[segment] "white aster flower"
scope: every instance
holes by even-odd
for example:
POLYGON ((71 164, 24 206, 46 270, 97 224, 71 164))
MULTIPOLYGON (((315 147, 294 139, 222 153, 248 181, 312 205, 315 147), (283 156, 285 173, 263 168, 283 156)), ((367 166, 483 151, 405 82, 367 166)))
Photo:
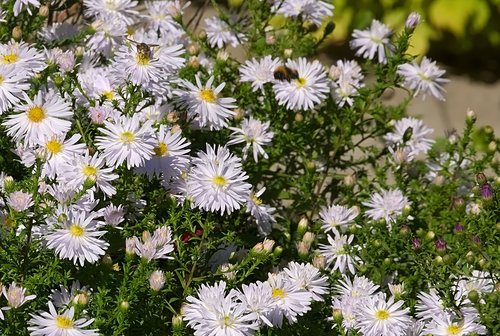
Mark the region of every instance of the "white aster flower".
POLYGON ((179 0, 173 1, 146 1, 145 4, 147 10, 149 14, 146 19, 149 23, 150 27, 154 32, 159 31, 161 35, 168 34, 179 29, 179 25, 175 21, 175 17, 183 15, 183 10, 188 7, 190 3, 189 0, 183 7, 179 2, 179 0))
POLYGON ((314 106, 324 101, 329 90, 329 84, 327 76, 321 64, 316 59, 313 63, 309 63, 304 57, 297 60, 290 60, 286 63, 287 67, 296 70, 298 74, 298 78, 290 81, 275 81, 273 88, 279 105, 285 105, 287 109, 296 110, 309 110, 314 108, 314 106))
POLYGON ((417 155, 421 153, 426 153, 431 147, 434 142, 434 140, 428 138, 428 135, 432 133, 433 129, 426 127, 422 121, 412 117, 408 117, 397 121, 394 126, 394 132, 390 132, 383 137, 388 143, 390 145, 402 145, 406 146, 410 149, 409 156, 417 155), (410 136, 405 143, 405 133, 409 132, 410 136))
POLYGON ((72 160, 62 164, 58 173, 59 179, 70 188, 81 190, 86 182, 96 186, 108 196, 112 196, 116 193, 116 189, 109 183, 114 180, 115 180, 119 177, 117 174, 113 174, 113 168, 104 168, 104 158, 97 153, 92 156, 86 151, 85 155, 76 156, 72 160))
POLYGON ((95 53, 100 53, 106 57, 111 57, 118 48, 123 44, 124 38, 127 32, 127 26, 124 21, 114 20, 105 20, 99 19, 92 23, 92 27, 95 31, 86 43, 87 47, 95 53))
POLYGON ((368 59, 373 60, 377 54, 379 63, 385 64, 387 61, 386 53, 391 51, 393 47, 390 43, 390 37, 392 33, 390 28, 377 20, 373 20, 369 29, 363 30, 355 29, 352 35, 354 39, 350 42, 351 48, 356 49, 356 55, 368 59))
POLYGON ((26 210, 33 205, 34 205, 31 194, 23 192, 24 191, 16 191, 9 194, 6 199, 7 201, 7 205, 12 209, 16 211, 21 212, 26 210))
POLYGON ((287 267, 282 270, 288 277, 292 283, 296 285, 298 288, 303 289, 310 293, 312 297, 312 301, 324 301, 322 295, 328 293, 328 279, 326 276, 322 276, 318 269, 312 265, 308 263, 307 264, 294 262, 290 262, 287 267))
POLYGON ((97 231, 96 213, 87 213, 83 211, 71 211, 67 219, 63 219, 60 223, 53 223, 54 229, 46 237, 48 247, 55 250, 60 259, 71 259, 75 265, 78 261, 81 266, 86 262, 94 263, 99 260, 99 256, 104 255, 109 245, 106 241, 100 239, 107 231, 97 231))
POLYGON ((245 37, 243 34, 234 32, 228 24, 217 17, 213 16, 205 19, 205 30, 207 37, 209 43, 212 47, 223 48, 225 44, 229 44, 233 47, 238 46, 243 41, 245 41, 245 37))
POLYGON ((125 160, 128 168, 142 166, 146 160, 151 158, 155 144, 154 133, 151 121, 147 121, 140 126, 138 115, 133 115, 131 118, 123 116, 114 122, 104 121, 105 128, 99 129, 105 136, 96 136, 96 144, 99 150, 101 150, 108 166, 119 167, 125 160))
POLYGON ((481 335, 486 335, 487 331, 485 327, 475 321, 477 317, 472 315, 465 314, 462 319, 458 319, 454 316, 450 314, 445 314, 443 315, 438 315, 433 318, 432 322, 428 324, 423 331, 425 335, 429 334, 435 336, 466 336, 475 333, 481 335))
POLYGON ((0 44, 0 63, 7 67, 14 68, 19 75, 33 75, 45 69, 47 65, 46 63, 44 54, 31 47, 26 42, 17 42, 12 40, 6 44, 0 44))
POLYGON ((69 39, 73 37, 79 33, 79 27, 69 22, 54 22, 50 25, 42 26, 38 32, 38 36, 45 42, 52 42, 58 40, 69 39))
POLYGON ((39 8, 41 3, 37 0, 16 0, 13 7, 13 12, 15 17, 17 17, 23 9, 23 7, 26 7, 27 11, 28 11, 29 15, 33 15, 31 10, 30 5, 36 7, 34 8, 39 8))
POLYGON ((399 189, 392 189, 390 190, 381 190, 381 192, 372 194, 369 202, 362 202, 362 204, 369 208, 371 208, 364 213, 373 220, 384 219, 387 223, 390 230, 392 222, 395 222, 398 217, 402 215, 404 210, 411 204, 399 189))
POLYGON ((103 20, 116 21, 121 21, 130 26, 134 24, 139 15, 139 13, 133 9, 138 5, 138 1, 128 0, 85 0, 84 5, 86 9, 85 14, 88 16, 93 16, 103 20))
POLYGON ((27 328, 31 336, 99 336, 98 329, 84 329, 95 321, 92 319, 81 318, 75 321, 75 310, 73 306, 69 310, 65 310, 62 314, 57 312, 52 302, 48 301, 49 312, 44 311, 38 314, 40 315, 30 314, 32 318, 28 322, 31 326, 27 328))
POLYGON ((243 284, 242 289, 238 294, 239 299, 246 308, 246 311, 250 313, 254 313, 257 317, 259 321, 259 325, 266 325, 272 327, 272 323, 267 319, 266 315, 270 310, 273 302, 272 293, 272 289, 268 283, 266 282, 257 281, 256 283, 250 283, 249 285, 243 284))
POLYGON ((69 289, 62 285, 59 286, 59 289, 52 290, 52 292, 49 296, 53 303, 56 308, 60 308, 69 307, 73 303, 82 303, 82 301, 87 300, 90 294, 90 290, 85 286, 81 286, 79 281, 77 280, 72 282, 71 288, 69 289))
POLYGON ((17 286, 15 282, 12 282, 8 288, 3 285, 1 289, 4 296, 7 300, 8 306, 1 309, 4 310, 9 310, 13 308, 17 308, 19 307, 28 301, 35 299, 37 295, 31 295, 25 296, 26 289, 20 286, 17 286))
POLYGON ((133 237, 135 242, 135 253, 139 256, 144 258, 149 261, 156 259, 173 259, 173 257, 167 255, 174 250, 173 242, 170 227, 166 226, 163 226, 158 228, 154 231, 153 236, 147 231, 144 232, 142 236, 142 242, 137 237, 133 237))
POLYGON ((113 204, 109 204, 111 205, 106 206, 103 210, 104 225, 109 225, 116 228, 121 228, 117 226, 126 219, 124 217, 125 213, 125 210, 123 209, 123 205, 115 206, 113 204))
POLYGON ((411 321, 409 314, 409 308, 400 309, 405 302, 401 300, 394 303, 394 297, 390 297, 386 302, 384 295, 376 295, 376 296, 364 302, 365 303, 358 312, 358 319, 359 323, 358 327, 363 336, 402 336, 408 325, 411 321))
POLYGON ((7 67, 4 65, 0 64, 0 115, 18 103, 23 96, 23 93, 28 90, 30 86, 26 81, 26 76, 19 72, 13 67, 7 67))
POLYGON ((379 286, 374 284, 371 280, 363 276, 354 275, 352 282, 348 276, 344 276, 344 280, 339 280, 339 284, 335 286, 335 289, 340 296, 349 298, 352 302, 352 304, 356 305, 363 302, 368 298, 372 296, 379 288, 379 286))
POLYGON ((352 247, 350 245, 355 237, 353 235, 341 235, 336 229, 332 229, 333 233, 335 234, 335 238, 328 234, 327 235, 328 244, 319 244, 320 254, 326 258, 327 268, 333 266, 331 271, 339 270, 343 275, 348 271, 352 274, 356 274, 355 264, 359 263, 362 260, 350 250, 355 250, 360 249, 356 246, 352 247))
POLYGON ((164 273, 160 270, 156 270, 151 273, 149 280, 150 288, 154 291, 158 291, 162 289, 165 283, 165 278, 164 273))
POLYGON ((253 190, 249 195, 246 204, 247 210, 254 218, 258 227, 259 233, 265 236, 270 234, 272 230, 272 224, 276 222, 273 216, 274 211, 277 209, 263 203, 261 198, 260 200, 260 196, 265 192, 266 188, 264 187, 254 194, 253 190))
POLYGON ((440 69, 436 64, 436 62, 431 60, 424 56, 419 65, 415 62, 399 65, 397 72, 400 75, 404 77, 404 86, 414 91, 414 97, 421 93, 423 94, 422 98, 425 99, 426 95, 430 94, 439 100, 444 101, 445 99, 443 95, 445 91, 441 85, 449 82, 449 80, 441 77, 445 74, 445 70, 440 69))
POLYGON ((334 6, 330 3, 320 0, 275 0, 271 10, 278 14, 282 14, 286 17, 301 17, 305 21, 309 22, 317 26, 320 26, 324 18, 333 16, 333 12, 334 6))
POLYGON ((340 107, 342 107, 347 104, 347 105, 352 106, 354 103, 354 97, 359 95, 358 87, 357 87, 349 80, 342 78, 335 82, 332 82, 332 95, 335 100, 336 104, 340 107))
POLYGON ((489 293, 493 292, 494 288, 494 284, 493 277, 489 272, 484 272, 476 270, 473 270, 471 276, 462 277, 458 280, 454 282, 456 283, 452 286, 452 291, 455 292, 455 300, 459 302, 461 301, 464 303, 470 303, 470 301, 467 297, 471 291, 476 291, 480 295, 485 293, 489 293))
POLYGON ((65 135, 58 135, 44 136, 42 141, 40 142, 42 150, 45 155, 45 161, 42 168, 42 177, 54 178, 57 174, 63 164, 72 160, 75 156, 84 155, 86 148, 86 144, 82 143, 78 143, 81 137, 79 134, 75 134, 70 138, 64 141, 65 135))
POLYGON ((28 96, 23 97, 26 103, 18 106, 15 110, 19 113, 9 115, 3 124, 7 129, 7 134, 11 136, 16 140, 24 140, 26 144, 31 145, 44 140, 43 136, 49 134, 54 134, 58 135, 65 134, 69 131, 71 124, 70 120, 73 114, 70 105, 57 94, 53 90, 46 93, 39 91, 32 101, 28 96))
POLYGON ((275 70, 281 63, 280 59, 276 58, 273 59, 271 55, 268 55, 258 60, 254 58, 250 60, 246 60, 244 65, 239 68, 240 74, 240 82, 251 82, 252 90, 254 92, 260 89, 262 92, 264 89, 264 84, 274 82, 274 76, 273 74, 275 70))
POLYGON ((322 209, 319 214, 322 222, 321 228, 325 233, 336 230, 340 229, 341 232, 345 232, 353 222, 355 218, 359 215, 359 209, 356 207, 347 208, 349 207, 334 204, 330 206, 322 209))
POLYGON ((252 147, 253 151, 253 157, 255 162, 258 162, 258 158, 259 154, 267 159, 268 157, 262 146, 266 146, 270 145, 275 132, 270 131, 270 121, 264 123, 257 119, 251 118, 245 118, 242 122, 241 128, 229 127, 229 129, 233 131, 230 141, 226 144, 231 145, 239 143, 245 143, 243 150, 243 160, 246 160, 249 148, 252 147))
POLYGON ((236 108, 235 102, 235 98, 228 98, 218 97, 226 83, 219 84, 216 88, 211 87, 215 76, 211 76, 205 85, 202 84, 200 78, 196 74, 196 85, 185 80, 180 83, 187 90, 177 90, 173 93, 180 97, 179 98, 181 104, 187 108, 188 112, 188 118, 197 121, 201 127, 207 126, 212 130, 217 130, 227 126, 227 120, 236 114, 232 109, 236 108))
POLYGON ((434 288, 430 288, 429 293, 421 292, 417 295, 418 301, 415 306, 416 312, 416 316, 421 320, 433 320, 436 316, 440 316, 445 314, 445 308, 442 300, 439 296, 434 288))
POLYGON ((241 205, 245 203, 251 189, 251 185, 245 182, 249 178, 242 169, 240 159, 230 154, 226 147, 217 146, 215 150, 207 143, 206 153, 202 152, 198 154, 198 158, 193 160, 194 166, 189 174, 188 185, 191 192, 191 196, 196 206, 207 211, 215 212, 220 211, 222 215, 226 212, 229 214, 236 210, 240 209, 241 205), (218 160, 207 160, 206 157, 210 154, 215 152, 218 160), (226 155, 221 156, 222 152, 226 155))

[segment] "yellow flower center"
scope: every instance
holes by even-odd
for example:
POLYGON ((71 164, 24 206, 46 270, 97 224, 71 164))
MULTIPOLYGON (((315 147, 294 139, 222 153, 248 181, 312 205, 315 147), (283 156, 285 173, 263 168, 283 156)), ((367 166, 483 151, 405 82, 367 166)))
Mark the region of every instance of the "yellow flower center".
POLYGON ((226 315, 224 317, 224 326, 228 327, 232 325, 231 321, 230 316, 226 315))
POLYGON ((390 315, 388 311, 386 310, 379 310, 375 313, 375 317, 379 320, 384 320, 388 319, 390 315))
POLYGON ((154 148, 154 151, 155 155, 160 156, 165 156, 165 155, 168 151, 168 147, 165 143, 161 142, 158 146, 154 148))
POLYGON ((104 5, 107 10, 113 11, 115 10, 117 6, 116 7, 116 2, 113 0, 106 0, 104 5))
POLYGON ((124 131, 126 132, 122 132, 120 138, 123 143, 127 143, 129 144, 133 142, 135 138, 133 133, 129 131, 124 131))
POLYGON ((9 53, 11 54, 6 54, 2 55, 2 56, 1 60, 3 64, 10 64, 18 61, 19 60, 19 56, 18 55, 14 53, 9 53))
POLYGON ((71 235, 78 237, 80 237, 84 235, 85 234, 85 230, 80 226, 76 224, 72 224, 74 225, 71 225, 69 230, 71 235))
POLYGON ((285 291, 284 291, 280 288, 276 288, 272 290, 272 296, 273 298, 284 299, 286 295, 285 291))
POLYGON ((28 119, 32 122, 37 123, 41 122, 45 117, 46 116, 45 112, 43 108, 39 106, 35 106, 30 108, 27 110, 27 115, 28 119))
POLYGON ((208 103, 215 103, 217 98, 215 94, 212 89, 208 88, 203 88, 202 90, 201 88, 200 95, 202 100, 208 103))
POLYGON ((61 152, 63 147, 62 145, 58 140, 54 139, 52 140, 50 140, 46 145, 47 150, 53 154, 57 154, 61 152))
POLYGON ((106 91, 101 94, 106 98, 106 99, 110 101, 113 100, 114 96, 114 93, 111 91, 106 91))
POLYGON ((66 317, 62 316, 57 316, 55 319, 55 324, 57 328, 62 329, 72 329, 73 327, 73 321, 70 319, 66 317))
POLYGON ((225 185, 226 183, 226 179, 222 176, 215 176, 212 181, 213 181, 213 182, 216 186, 221 187, 225 185))
POLYGON ((295 81, 298 87, 302 87, 306 85, 307 83, 306 79, 302 77, 299 78, 295 80, 295 81))
POLYGON ((92 176, 96 174, 97 170, 95 167, 89 165, 85 165, 83 169, 83 174, 87 176, 92 176))
POLYGON ((252 195, 252 200, 256 205, 260 205, 262 204, 262 200, 256 196, 254 195, 252 195))
POLYGON ((451 325, 450 327, 449 325, 447 329, 448 335, 452 336, 461 334, 462 330, 462 328, 458 326, 454 325, 451 325))

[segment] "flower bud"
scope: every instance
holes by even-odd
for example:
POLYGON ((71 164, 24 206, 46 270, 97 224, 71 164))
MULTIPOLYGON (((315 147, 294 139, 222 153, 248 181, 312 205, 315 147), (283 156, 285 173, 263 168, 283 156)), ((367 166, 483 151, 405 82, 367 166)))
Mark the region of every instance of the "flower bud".
POLYGON ((457 143, 459 139, 459 137, 456 130, 454 128, 448 135, 448 142, 453 145, 457 143))
POLYGON ((481 173, 476 174, 475 179, 477 184, 481 186, 487 183, 487 178, 483 172, 479 172, 481 173))
POLYGON ((456 223, 454 226, 454 232, 456 233, 460 233, 464 231, 464 227, 459 223, 456 223))
POLYGON ((177 314, 172 317, 172 326, 174 329, 175 330, 179 330, 183 328, 183 319, 181 314, 177 314))
POLYGON ((42 5, 44 6, 40 6, 38 13, 39 16, 42 17, 47 17, 49 13, 49 7, 46 5, 42 5))
POLYGON ((304 119, 303 115, 299 112, 298 111, 295 115, 294 120, 299 123, 300 121, 301 123, 304 119))
POLYGON ((377 239, 372 242, 372 243, 374 247, 380 247, 382 244, 380 240, 377 239))
POLYGON ((478 303, 479 301, 479 295, 477 291, 475 290, 471 290, 468 295, 468 299, 472 302, 474 303, 478 303))
POLYGON ((228 6, 231 8, 237 8, 241 7, 242 3, 243 5, 243 0, 228 0, 228 6))
POLYGON ((315 238, 315 234, 311 232, 306 232, 303 237, 301 241, 310 246, 313 243, 315 238))
POLYGON ((497 148, 497 145, 496 141, 491 141, 488 145, 488 150, 491 152, 496 152, 497 148))
POLYGON ((306 217, 302 217, 299 222, 297 226, 297 233, 298 237, 302 237, 308 229, 308 220, 306 217))
POLYGON ((125 301, 121 301, 119 305, 120 310, 125 311, 127 311, 129 308, 130 307, 129 302, 124 300, 125 301))
POLYGON ((453 206, 455 209, 459 209, 463 207, 465 204, 465 200, 461 197, 454 197, 453 200, 453 206))
POLYGON ((343 317, 342 310, 337 308, 333 308, 332 311, 332 316, 335 321, 341 322, 343 317))
POLYGON ((436 256, 434 260, 435 260, 436 264, 442 264, 444 263, 443 258, 444 257, 442 257, 438 255, 439 256, 436 256))
POLYGON ((130 238, 126 238, 125 245, 126 254, 130 255, 134 255, 135 253, 135 241, 133 237, 128 237, 130 238))
POLYGON ((481 269, 485 269, 487 265, 487 260, 483 258, 481 258, 478 262, 478 264, 481 269))
POLYGON ((229 54, 224 50, 219 50, 216 56, 217 60, 223 61, 227 61, 228 57, 229 59, 229 54))
POLYGON ((310 245, 302 241, 301 241, 296 244, 297 246, 297 250, 300 257, 304 259, 308 257, 310 245))
POLYGON ((487 200, 491 200, 492 199, 494 195, 494 191, 492 186, 488 183, 484 183, 480 188, 480 193, 483 199, 487 200))
POLYGON ((471 109, 469 108, 466 113, 467 122, 468 121, 473 123, 475 122, 477 118, 475 112, 471 109))
POLYGON ((429 240, 433 240, 435 237, 435 233, 432 231, 428 231, 425 236, 426 239, 429 240))
POLYGON ((225 263, 221 265, 220 266, 220 270, 223 275, 227 280, 231 280, 235 279, 236 275, 236 271, 234 269, 234 265, 230 263, 225 263))
POLYGON ((413 238, 412 241, 412 247, 415 251, 416 250, 420 249, 421 245, 421 240, 418 238, 413 238))
POLYGON ((475 262, 475 256, 474 252, 470 251, 466 254, 466 258, 467 262, 471 264, 475 262))
POLYGON ((353 186, 356 182, 356 175, 354 174, 348 174, 344 176, 343 181, 346 186, 353 186))
POLYGON ((237 109, 234 109, 235 114, 234 118, 237 122, 238 121, 242 120, 245 116, 245 114, 246 114, 244 110, 240 108, 235 108, 237 109))
POLYGON ((268 35, 266 35, 266 44, 270 45, 274 45, 276 42, 276 37, 274 35, 270 34, 268 35))
POLYGON ((325 268, 326 264, 326 260, 325 256, 321 255, 315 255, 312 262, 313 266, 314 266, 319 269, 322 270, 325 268))
POLYGON ((291 49, 285 49, 284 52, 284 57, 286 58, 290 58, 292 56, 293 50, 291 49))
POLYGON ((153 272, 152 272, 149 278, 150 288, 154 291, 160 291, 163 287, 165 283, 165 278, 164 274, 161 270, 157 270, 153 272))
POLYGON ((102 258, 101 260, 104 265, 108 266, 112 266, 112 259, 110 255, 109 254, 105 254, 102 258))
POLYGON ((269 253, 271 252, 274 246, 275 242, 274 240, 266 239, 265 238, 262 244, 263 244, 263 250, 269 253))
POLYGON ((408 235, 411 231, 411 230, 409 226, 405 224, 403 224, 400 228, 399 233, 404 236, 408 235))
POLYGON ((472 235, 471 236, 471 241, 475 244, 479 246, 481 245, 481 240, 479 236, 474 234, 472 235))
POLYGON ((274 249, 273 254, 276 257, 280 257, 283 251, 283 248, 280 246, 278 246, 274 249))
POLYGON ((406 28, 411 30, 415 29, 418 24, 420 23, 421 19, 421 18, 420 14, 416 12, 413 12, 409 14, 406 20, 405 25, 406 28))
POLYGON ((196 69, 199 68, 200 64, 199 60, 197 56, 192 56, 190 57, 188 62, 190 66, 196 69))
POLYGON ((432 183, 435 185, 443 185, 445 181, 445 177, 441 175, 437 175, 433 180, 432 183))
POLYGON ((22 30, 20 26, 17 26, 13 28, 12 33, 12 38, 15 38, 13 39, 18 40, 22 38, 23 31, 22 30))
POLYGON ((89 298, 90 296, 88 292, 81 292, 76 295, 73 300, 73 304, 82 306, 86 306, 88 304, 89 298))
POLYGON ((442 254, 446 251, 447 247, 447 245, 445 241, 443 239, 439 238, 440 239, 436 240, 435 245, 436 251, 441 254, 442 254))

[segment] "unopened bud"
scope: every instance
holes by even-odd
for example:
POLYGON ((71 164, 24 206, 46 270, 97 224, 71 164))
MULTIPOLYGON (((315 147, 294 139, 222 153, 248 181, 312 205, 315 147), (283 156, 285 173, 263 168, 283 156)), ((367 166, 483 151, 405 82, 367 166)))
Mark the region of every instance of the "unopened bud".
POLYGON ((73 304, 78 305, 84 306, 88 304, 89 298, 89 293, 85 292, 81 292, 76 295, 73 300, 73 304))
POLYGON ((242 120, 245 116, 245 112, 244 110, 240 108, 235 108, 237 109, 234 109, 235 114, 234 118, 237 122, 238 121, 242 120))
POLYGON ((235 279, 236 275, 236 271, 234 269, 234 265, 230 263, 227 263, 220 265, 220 270, 224 277, 228 280, 230 280, 235 279))
POLYGON ((357 179, 355 174, 348 174, 344 176, 343 181, 346 186, 353 186, 356 182, 357 179))
POLYGON ((470 264, 474 263, 475 259, 475 255, 474 252, 470 251, 466 254, 466 259, 470 264))
POLYGON ((441 175, 437 175, 433 180, 432 183, 439 186, 439 185, 443 185, 445 181, 445 177, 441 175))
POLYGON ((444 263, 443 258, 443 257, 438 255, 438 256, 435 257, 435 262, 438 264, 442 264, 444 263))
POLYGON ((476 174, 475 179, 477 184, 481 186, 485 184, 487 182, 487 178, 484 173, 480 172, 481 173, 476 174))
POLYGON ((426 234, 425 238, 428 240, 433 240, 435 237, 435 233, 432 231, 428 231, 426 234))
POLYGON ((200 49, 199 45, 195 43, 192 43, 188 45, 186 51, 187 49, 188 54, 193 55, 197 55, 199 53, 200 49))
POLYGON ((483 258, 482 258, 478 261, 478 265, 479 265, 481 269, 485 269, 487 265, 487 260, 483 258))
POLYGON ((315 236, 315 234, 311 232, 306 232, 301 240, 305 243, 310 245, 314 242, 315 236))
POLYGON ((457 143, 459 139, 459 137, 456 130, 452 130, 448 135, 448 140, 451 145, 452 143, 452 145, 457 143))
POLYGON ((276 37, 274 35, 270 34, 266 36, 266 44, 271 45, 275 44, 276 42, 276 37))
POLYGON ((483 199, 487 200, 491 200, 493 198, 494 194, 494 190, 492 186, 488 183, 486 183, 482 185, 480 189, 480 193, 483 199))
POLYGON ((164 274, 161 270, 157 270, 153 272, 152 272, 149 278, 150 288, 154 291, 160 291, 163 287, 165 283, 165 278, 164 274))
POLYGON ((282 256, 281 255, 283 251, 283 248, 280 246, 278 246, 274 249, 273 254, 276 257, 282 256))
POLYGON ((305 258, 308 256, 309 252, 310 245, 302 241, 301 241, 297 243, 297 249, 298 253, 301 258, 305 258))
POLYGON ((130 306, 128 301, 124 301, 120 302, 119 308, 123 311, 127 311, 128 310, 130 306))
POLYGON ((198 35, 201 40, 202 38, 202 40, 206 38, 206 32, 202 30, 198 35))
POLYGON ((477 291, 475 290, 471 290, 468 295, 468 298, 471 302, 476 303, 479 301, 479 295, 477 291))
POLYGON ((488 150, 491 152, 496 152, 497 148, 497 145, 496 141, 491 141, 488 145, 488 150))
POLYGON ((125 245, 126 254, 131 255, 135 254, 135 241, 133 237, 128 237, 130 238, 126 238, 125 245))
POLYGON ((303 236, 308 229, 308 220, 306 217, 302 217, 299 222, 297 226, 297 234, 299 238, 303 236))
POLYGON ((40 6, 38 13, 39 16, 42 17, 47 17, 49 13, 49 7, 46 5, 42 5, 44 6, 40 6))
POLYGON ((13 28, 12 33, 12 38, 15 38, 13 39, 18 40, 22 38, 23 31, 22 30, 20 26, 17 26, 13 28))
POLYGON ((199 60, 197 56, 192 56, 189 58, 189 62, 188 62, 190 66, 196 69, 199 68, 200 64, 199 60))
POLYGON ((332 316, 335 321, 342 321, 343 316, 342 314, 342 310, 337 308, 333 308, 332 311, 332 316))
POLYGON ((284 53, 284 57, 286 58, 290 58, 292 56, 293 50, 291 49, 285 49, 283 53, 284 53))
POLYGON ((112 266, 113 261, 112 260, 111 256, 109 254, 105 254, 102 258, 102 263, 106 265, 107 266, 112 266))
POLYGON ((294 120, 297 122, 302 122, 304 119, 303 114, 302 114, 299 112, 298 111, 295 115, 294 120))
POLYGON ((317 255, 313 258, 312 265, 321 270, 322 270, 325 268, 326 264, 326 260, 325 256, 321 255, 317 255))
POLYGON ((459 233, 463 232, 464 231, 464 227, 459 223, 456 223, 454 226, 454 232, 458 234, 459 233))
POLYGON ((217 59, 221 61, 225 61, 229 58, 229 54, 224 50, 219 50, 216 56, 217 59))
POLYGON ((270 253, 274 247, 275 241, 270 239, 265 239, 262 244, 263 244, 263 250, 270 253))
POLYGON ((421 245, 421 240, 418 238, 413 238, 412 241, 412 247, 415 251, 416 250, 420 249, 421 245))
POLYGON ((415 29, 418 24, 420 23, 421 19, 421 18, 420 14, 416 12, 411 12, 413 13, 410 13, 406 20, 405 25, 406 28, 409 29, 415 29))
POLYGON ((471 109, 469 108, 466 113, 466 116, 467 120, 474 123, 475 122, 477 118, 475 112, 471 109))
POLYGON ((177 314, 172 317, 172 326, 174 329, 175 330, 179 330, 183 328, 183 320, 182 315, 178 314, 177 314))
POLYGON ((446 250, 447 246, 446 242, 443 239, 439 238, 441 239, 436 240, 435 245, 436 251, 441 254, 445 254, 444 253, 446 250))

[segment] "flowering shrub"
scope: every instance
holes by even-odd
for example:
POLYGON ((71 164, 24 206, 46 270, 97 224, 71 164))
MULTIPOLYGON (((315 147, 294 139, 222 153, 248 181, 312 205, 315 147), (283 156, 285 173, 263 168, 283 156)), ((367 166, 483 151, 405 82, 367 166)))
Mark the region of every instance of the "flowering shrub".
POLYGON ((415 118, 405 116, 405 108, 415 95, 444 99, 444 71, 426 57, 418 64, 406 51, 420 16, 410 13, 403 32, 395 36, 387 25, 375 20, 368 29, 354 31, 351 45, 359 60, 339 60, 328 69, 312 58, 316 48, 334 29, 330 24, 319 41, 309 33, 335 10, 332 4, 320 0, 246 1, 238 12, 230 12, 213 2, 218 15, 205 19, 203 31, 195 33, 202 10, 187 18, 188 5, 174 0, 139 3, 129 0, 49 1, 15 0, 2 2, 2 43, 0 47, 0 288, 0 330, 3 335, 362 335, 497 335, 499 310, 499 167, 496 157, 498 140, 491 131, 481 133, 488 146, 480 151, 472 139, 477 135, 474 112, 468 110, 463 131, 431 139, 433 130, 415 118), (398 105, 387 105, 381 98, 386 90, 405 89, 409 97, 398 105), (276 12, 288 18, 283 28, 268 30, 268 22, 276 12), (225 49, 229 45, 248 52, 248 59, 240 61, 225 49))

